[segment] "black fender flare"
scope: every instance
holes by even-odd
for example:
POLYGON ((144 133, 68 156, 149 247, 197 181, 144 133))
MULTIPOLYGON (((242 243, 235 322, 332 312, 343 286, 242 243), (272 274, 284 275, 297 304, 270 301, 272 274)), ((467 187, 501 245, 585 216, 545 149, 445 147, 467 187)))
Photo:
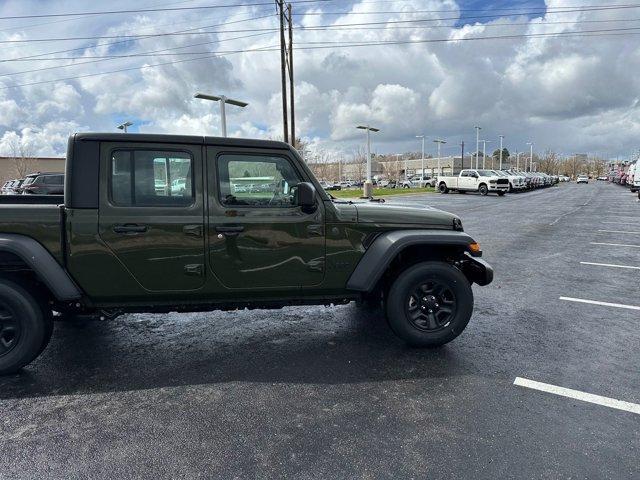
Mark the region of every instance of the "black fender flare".
POLYGON ((82 293, 66 271, 44 247, 34 239, 25 235, 15 234, 0 234, 0 250, 14 254, 24 261, 35 273, 39 280, 43 282, 50 290, 57 299, 61 301, 70 301, 82 298, 82 293))
POLYGON ((463 232, 448 230, 397 230, 383 233, 376 237, 357 264, 346 285, 347 289, 364 292, 372 291, 376 284, 396 256, 407 247, 418 245, 431 246, 453 246, 462 247, 467 251, 470 244, 475 243, 472 237, 463 232))

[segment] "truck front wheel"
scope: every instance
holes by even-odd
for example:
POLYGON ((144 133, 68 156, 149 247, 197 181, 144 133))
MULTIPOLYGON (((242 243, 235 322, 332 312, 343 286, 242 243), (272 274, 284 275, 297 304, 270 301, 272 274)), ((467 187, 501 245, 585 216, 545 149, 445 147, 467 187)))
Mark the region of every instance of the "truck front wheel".
POLYGON ((487 185, 483 184, 482 183, 479 187, 479 190, 478 190, 481 195, 486 196, 488 193, 488 189, 487 185))
POLYGON ((21 286, 11 281, 2 279, 0 283, 0 375, 15 373, 35 359, 42 352, 49 342, 52 331, 52 317, 45 312, 41 303, 21 286))
POLYGON ((456 338, 465 328, 471 317, 473 309, 473 294, 470 283, 461 271, 447 263, 434 261, 421 263, 409 268, 400 274, 390 288, 386 304, 387 319, 393 332, 412 346, 425 347, 442 345, 456 338))
POLYGON ((444 182, 442 182, 441 184, 440 182, 438 189, 441 194, 445 194, 448 193, 449 190, 444 182))

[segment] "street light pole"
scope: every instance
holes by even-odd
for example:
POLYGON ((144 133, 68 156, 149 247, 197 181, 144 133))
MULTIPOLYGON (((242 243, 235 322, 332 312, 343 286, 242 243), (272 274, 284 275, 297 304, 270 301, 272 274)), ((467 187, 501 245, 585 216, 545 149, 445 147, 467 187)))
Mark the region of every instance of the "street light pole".
POLYGON ((441 154, 441 145, 447 143, 446 141, 439 139, 435 139, 434 141, 437 145, 437 149, 438 157, 437 164, 438 172, 436 178, 437 179, 441 173, 441 166, 440 162, 441 154))
POLYGON ((533 142, 527 142, 527 146, 528 144, 530 147, 530 166, 529 171, 532 172, 533 170, 533 142))
POLYGON ((227 137, 226 110, 226 104, 237 106, 242 108, 246 107, 248 103, 236 100, 230 99, 223 95, 218 96, 214 95, 210 95, 201 93, 197 93, 193 96, 195 98, 213 101, 216 101, 220 103, 221 129, 222 137, 227 137))
POLYGON ((133 123, 129 121, 127 121, 117 126, 118 129, 123 130, 123 133, 127 133, 127 131, 128 127, 133 125, 133 123))
POLYGON ((417 135, 416 138, 420 138, 422 140, 422 144, 421 167, 421 180, 424 180, 424 170, 425 150, 425 135, 417 135))
POLYGON ((490 141, 488 140, 481 140, 483 143, 483 161, 482 168, 485 169, 486 163, 486 143, 490 143, 490 141))
POLYGON ((476 163, 475 167, 477 170, 478 166, 478 162, 479 146, 479 141, 480 143, 479 136, 479 132, 481 129, 481 127, 477 126, 473 127, 476 129, 476 163))
POLYGON ((365 126, 357 126, 357 128, 362 130, 366 130, 367 134, 367 158, 366 173, 367 177, 365 183, 364 182, 363 195, 365 197, 372 197, 372 189, 371 166, 371 153, 370 132, 379 132, 379 129, 367 125, 365 126))
POLYGON ((503 150, 503 143, 504 135, 499 135, 500 141, 499 161, 499 170, 502 170, 503 150))

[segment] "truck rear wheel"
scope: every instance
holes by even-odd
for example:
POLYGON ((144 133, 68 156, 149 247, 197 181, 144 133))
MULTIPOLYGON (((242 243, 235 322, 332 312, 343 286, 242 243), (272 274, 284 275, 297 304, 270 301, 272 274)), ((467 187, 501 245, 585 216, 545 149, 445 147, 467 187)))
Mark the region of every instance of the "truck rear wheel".
POLYGON ((421 263, 411 267, 399 275, 389 290, 386 307, 387 317, 390 326, 394 333, 411 345, 421 347, 442 345, 456 338, 465 328, 471 317, 473 309, 473 293, 469 282, 462 272, 447 263, 434 261, 421 263))
POLYGON ((2 279, 0 283, 0 375, 15 373, 35 359, 46 347, 50 339, 53 327, 51 315, 44 311, 41 303, 21 286, 11 281, 2 279))

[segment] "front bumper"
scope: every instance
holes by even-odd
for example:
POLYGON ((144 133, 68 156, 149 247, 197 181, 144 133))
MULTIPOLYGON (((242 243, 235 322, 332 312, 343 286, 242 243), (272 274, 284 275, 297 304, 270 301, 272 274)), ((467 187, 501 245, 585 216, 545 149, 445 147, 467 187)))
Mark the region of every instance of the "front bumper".
POLYGON ((493 281, 494 273, 493 269, 487 262, 480 258, 472 256, 469 252, 465 252, 465 257, 462 263, 462 269, 469 280, 481 286, 489 285, 493 281))

